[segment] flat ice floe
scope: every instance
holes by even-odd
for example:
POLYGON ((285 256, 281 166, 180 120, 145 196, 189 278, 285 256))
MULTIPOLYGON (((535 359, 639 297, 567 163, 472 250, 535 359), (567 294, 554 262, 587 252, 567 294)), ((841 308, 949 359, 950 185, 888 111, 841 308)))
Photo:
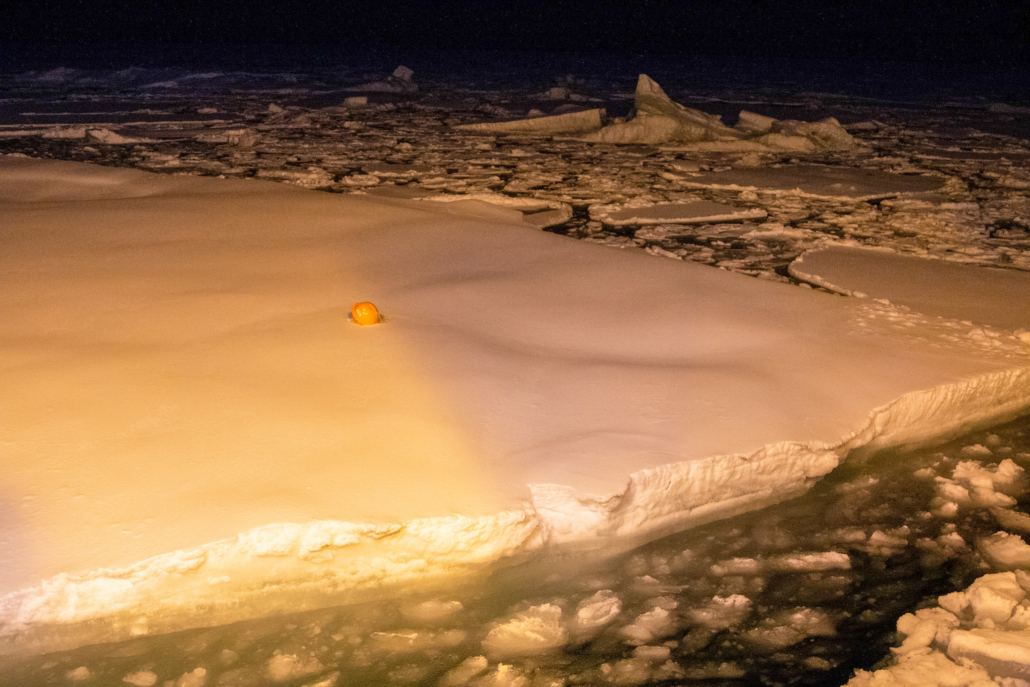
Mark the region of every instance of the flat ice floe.
POLYGON ((919 175, 905 175, 860 168, 835 167, 822 165, 788 165, 790 166, 752 168, 744 167, 715 172, 700 172, 684 178, 681 183, 688 187, 709 187, 772 192, 787 192, 826 197, 836 197, 854 200, 868 200, 935 191, 944 185, 944 180, 936 177, 919 175))
POLYGON ((805 253, 790 265, 790 274, 797 278, 843 294, 889 300, 893 304, 905 306, 922 313, 1013 331, 1030 330, 1030 272, 963 264, 913 255, 905 255, 881 248, 875 249, 841 245, 828 245, 805 253))
POLYGON ((660 224, 682 224, 731 222, 765 218, 768 214, 765 210, 754 208, 746 208, 708 201, 693 201, 660 203, 642 206, 602 205, 591 206, 590 213, 591 219, 613 226, 630 226, 660 224))
POLYGON ((0 537, 0 633, 6 650, 44 649, 334 603, 411 582, 452 578, 509 557, 561 544, 616 550, 648 536, 760 506, 802 492, 854 448, 916 442, 1023 413, 1030 402, 1030 369, 1024 345, 1010 336, 996 346, 950 335, 950 326, 875 303, 841 298, 633 252, 618 251, 540 232, 507 209, 333 195, 260 181, 191 178, 8 157, 0 161, 0 334, 5 470, 1 487, 9 514, 0 537), (346 319, 351 303, 376 302, 386 322, 359 328, 346 319))

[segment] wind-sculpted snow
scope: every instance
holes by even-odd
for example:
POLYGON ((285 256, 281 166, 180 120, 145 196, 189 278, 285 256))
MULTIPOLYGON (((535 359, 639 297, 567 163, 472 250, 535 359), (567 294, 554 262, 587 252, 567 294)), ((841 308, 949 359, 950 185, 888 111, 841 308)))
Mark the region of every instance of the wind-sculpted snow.
MULTIPOLYGON (((0 162, 0 273, 0 326, 6 471, 0 488, 12 517, 3 524, 0 619, 6 650, 39 650, 308 608, 484 572, 494 565, 561 546, 614 551, 668 532, 798 495, 855 449, 917 443, 1023 413, 1030 404, 1030 369, 1024 343, 1007 334, 995 345, 955 335, 950 323, 871 303, 570 240, 527 227, 516 212, 478 202, 451 204, 323 194, 269 182, 167 177, 74 164, 8 158, 0 162), (346 320, 351 304, 373 300, 386 320, 375 327, 356 327, 346 320)), ((550 627, 551 609, 527 621, 550 627)), ((638 621, 653 635, 658 615, 638 621)))

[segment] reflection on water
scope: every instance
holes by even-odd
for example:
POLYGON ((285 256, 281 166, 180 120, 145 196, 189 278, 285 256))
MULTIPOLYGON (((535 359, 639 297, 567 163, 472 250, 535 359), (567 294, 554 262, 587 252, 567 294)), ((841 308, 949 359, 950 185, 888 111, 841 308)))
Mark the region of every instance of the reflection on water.
POLYGON ((975 543, 1014 522, 1011 511, 1027 512, 1026 480, 1017 466, 1030 467, 1030 417, 943 445, 908 453, 887 452, 842 466, 803 497, 767 509, 674 535, 603 562, 570 555, 503 569, 481 584, 432 596, 385 601, 82 648, 34 658, 4 669, 3 685, 165 685, 169 687, 300 685, 473 685, 492 686, 696 684, 713 685, 840 685, 858 668, 869 668, 890 651, 897 617, 967 585, 988 570, 975 543))

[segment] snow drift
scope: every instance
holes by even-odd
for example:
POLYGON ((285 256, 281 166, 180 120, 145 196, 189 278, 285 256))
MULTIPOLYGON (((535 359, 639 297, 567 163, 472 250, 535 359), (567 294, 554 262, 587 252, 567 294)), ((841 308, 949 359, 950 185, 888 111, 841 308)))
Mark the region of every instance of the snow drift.
POLYGON ((1010 334, 985 342, 958 335, 945 320, 543 233, 509 209, 478 202, 432 203, 325 194, 263 181, 201 179, 6 157, 0 161, 0 367, 6 469, 0 485, 5 517, 0 535, 0 636, 3 651, 37 651, 330 604, 481 572, 497 562, 565 545, 613 552, 664 532, 761 506, 803 491, 854 449, 922 442, 1024 413, 1030 403, 1030 370, 1024 345, 1010 334), (374 301, 387 321, 358 328, 346 320, 352 302, 374 301))

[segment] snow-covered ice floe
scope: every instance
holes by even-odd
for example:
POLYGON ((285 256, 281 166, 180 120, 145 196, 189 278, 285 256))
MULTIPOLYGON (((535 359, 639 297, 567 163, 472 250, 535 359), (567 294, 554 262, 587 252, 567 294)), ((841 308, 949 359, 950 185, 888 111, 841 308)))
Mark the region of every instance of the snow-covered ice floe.
POLYGON ((602 107, 580 111, 510 121, 488 122, 458 125, 453 128, 460 130, 488 133, 519 133, 543 135, 560 134, 575 134, 593 131, 601 128, 607 120, 606 112, 602 107))
POLYGON ((615 205, 592 205, 589 209, 591 219, 612 226, 631 226, 661 224, 685 224, 745 221, 751 219, 763 219, 769 215, 765 210, 758 208, 746 208, 708 201, 692 201, 659 203, 637 206, 615 205))
POLYGON ((671 100, 655 81, 641 73, 636 87, 633 119, 623 122, 613 122, 596 132, 585 136, 583 140, 621 144, 677 144, 708 152, 760 152, 781 151, 804 152, 850 150, 856 146, 855 141, 835 119, 829 118, 819 122, 807 122, 792 120, 778 120, 746 111, 741 112, 737 127, 729 127, 722 122, 720 117, 689 108, 671 100))
POLYGON ((839 167, 820 165, 785 165, 787 166, 752 168, 744 167, 715 172, 700 172, 681 178, 681 184, 686 187, 759 191, 770 193, 791 194, 865 201, 935 191, 944 186, 945 182, 942 178, 920 175, 905 175, 868 169, 839 167))
POLYGON ((506 208, 327 194, 264 181, 162 176, 137 171, 7 157, 0 160, 0 412, 5 432, 0 549, 0 637, 3 652, 38 651, 327 605, 485 572, 494 564, 562 546, 616 552, 658 535, 788 498, 805 490, 853 450, 922 442, 1024 413, 1030 405, 1030 364, 1025 347, 954 336, 949 321, 639 253, 614 250, 538 231, 506 208), (376 303, 386 321, 360 328, 347 320, 353 302, 376 303))
MULTIPOLYGON (((1030 272, 964 264, 914 255, 903 255, 887 249, 831 244, 807 252, 791 263, 788 271, 796 278, 846 295, 889 300, 893 304, 904 306, 922 313, 1016 332, 1021 335, 1030 330, 1030 272)), ((1025 334, 1024 340, 1030 344, 1030 334, 1025 334)))

